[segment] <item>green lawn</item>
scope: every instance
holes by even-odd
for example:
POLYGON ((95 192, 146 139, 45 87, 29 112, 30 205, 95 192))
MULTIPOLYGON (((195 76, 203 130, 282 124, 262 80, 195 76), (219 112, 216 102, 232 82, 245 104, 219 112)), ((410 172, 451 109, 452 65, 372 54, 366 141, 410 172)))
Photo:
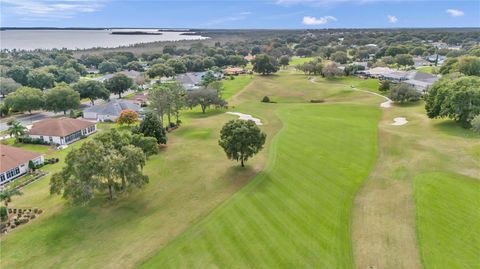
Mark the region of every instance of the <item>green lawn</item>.
MULTIPOLYGON (((266 110, 275 109, 283 127, 270 146, 269 162, 266 169, 226 203, 221 206, 143 264, 142 268, 328 268, 352 268, 353 264, 350 230, 351 208, 356 191, 368 174, 376 159, 377 125, 381 112, 375 106, 351 105, 317 105, 286 102, 283 98, 276 98, 286 103, 268 104, 266 110)), ((286 77, 263 78, 252 87, 281 95, 284 80, 289 79, 291 84, 297 83, 297 88, 290 88, 290 94, 322 94, 331 95, 330 91, 307 81, 305 85, 321 93, 312 93, 302 87, 304 81, 294 75, 286 77)), ((251 102, 239 108, 263 114, 252 105, 256 97, 250 96, 251 92, 246 92, 244 98, 253 98, 251 102)))
POLYGON ((314 60, 314 57, 294 57, 290 60, 289 65, 292 66, 293 66, 305 63, 314 60))
POLYGON ((432 66, 421 66, 423 67, 418 67, 417 70, 421 72, 433 74, 431 73, 434 73, 434 71, 437 71, 437 68, 432 66))
POLYGON ((417 223, 417 229, 423 265, 427 269, 457 269, 480 268, 480 182, 476 179, 461 176, 457 174, 439 173, 424 173, 415 177, 414 183, 417 223))
POLYGON ((223 80, 224 92, 223 90, 222 96, 223 98, 228 100, 228 99, 241 90, 251 82, 253 78, 253 75, 250 75, 246 74, 244 75, 240 75, 232 77, 234 78, 233 80, 227 79, 223 80))

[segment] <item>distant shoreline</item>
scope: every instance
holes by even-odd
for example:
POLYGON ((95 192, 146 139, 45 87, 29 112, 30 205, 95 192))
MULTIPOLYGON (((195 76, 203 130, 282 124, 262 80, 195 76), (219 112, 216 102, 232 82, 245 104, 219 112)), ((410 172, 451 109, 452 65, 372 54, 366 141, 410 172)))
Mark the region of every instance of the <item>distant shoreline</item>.
POLYGON ((109 34, 116 35, 163 35, 163 33, 159 32, 153 32, 135 31, 114 31, 109 34))

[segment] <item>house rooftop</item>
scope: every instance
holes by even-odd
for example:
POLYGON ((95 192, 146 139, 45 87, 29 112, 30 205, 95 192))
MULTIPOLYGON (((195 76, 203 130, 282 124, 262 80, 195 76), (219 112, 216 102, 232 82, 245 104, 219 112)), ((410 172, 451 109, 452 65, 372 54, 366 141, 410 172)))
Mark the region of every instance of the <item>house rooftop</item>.
POLYGON ((91 107, 84 110, 84 112, 92 112, 103 115, 119 116, 122 111, 128 109, 132 110, 137 112, 141 110, 140 106, 132 102, 125 101, 123 100, 114 99, 106 103, 95 105, 91 107))
POLYGON ((20 165, 28 162, 31 160, 41 156, 41 154, 6 145, 0 144, 0 173, 3 173, 20 165))
POLYGON ((47 119, 34 123, 30 131, 29 130, 29 135, 54 136, 63 137, 81 130, 96 124, 89 121, 78 119, 67 118, 63 117, 64 118, 51 118, 47 119))

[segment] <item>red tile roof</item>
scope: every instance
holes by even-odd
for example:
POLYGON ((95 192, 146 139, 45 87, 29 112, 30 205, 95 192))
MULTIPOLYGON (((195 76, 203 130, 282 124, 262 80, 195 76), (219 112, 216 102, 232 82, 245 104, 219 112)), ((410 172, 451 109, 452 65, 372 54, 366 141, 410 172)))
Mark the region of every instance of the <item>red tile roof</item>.
POLYGON ((31 160, 41 156, 41 154, 24 150, 19 148, 14 147, 0 144, 0 173, 3 173, 22 164, 28 163, 31 160))
POLYGON ((57 118, 55 119, 46 119, 33 124, 33 126, 29 132, 30 136, 31 135, 54 136, 63 137, 86 128, 95 124, 96 123, 80 119, 64 118, 57 118))

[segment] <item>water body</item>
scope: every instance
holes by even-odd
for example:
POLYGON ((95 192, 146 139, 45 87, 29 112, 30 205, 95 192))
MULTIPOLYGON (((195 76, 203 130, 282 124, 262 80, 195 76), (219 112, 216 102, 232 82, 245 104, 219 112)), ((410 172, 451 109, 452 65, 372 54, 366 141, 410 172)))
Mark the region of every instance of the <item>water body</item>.
POLYGON ((10 30, 0 31, 0 49, 32 50, 37 49, 60 49, 64 48, 71 49, 85 49, 97 47, 102 47, 107 48, 132 45, 134 44, 161 41, 198 40, 207 38, 199 35, 180 35, 184 32, 161 32, 154 29, 115 29, 111 30, 10 30), (130 32, 135 31, 145 31, 159 33, 163 33, 160 35, 123 35, 111 34, 112 31, 126 31, 130 32))

